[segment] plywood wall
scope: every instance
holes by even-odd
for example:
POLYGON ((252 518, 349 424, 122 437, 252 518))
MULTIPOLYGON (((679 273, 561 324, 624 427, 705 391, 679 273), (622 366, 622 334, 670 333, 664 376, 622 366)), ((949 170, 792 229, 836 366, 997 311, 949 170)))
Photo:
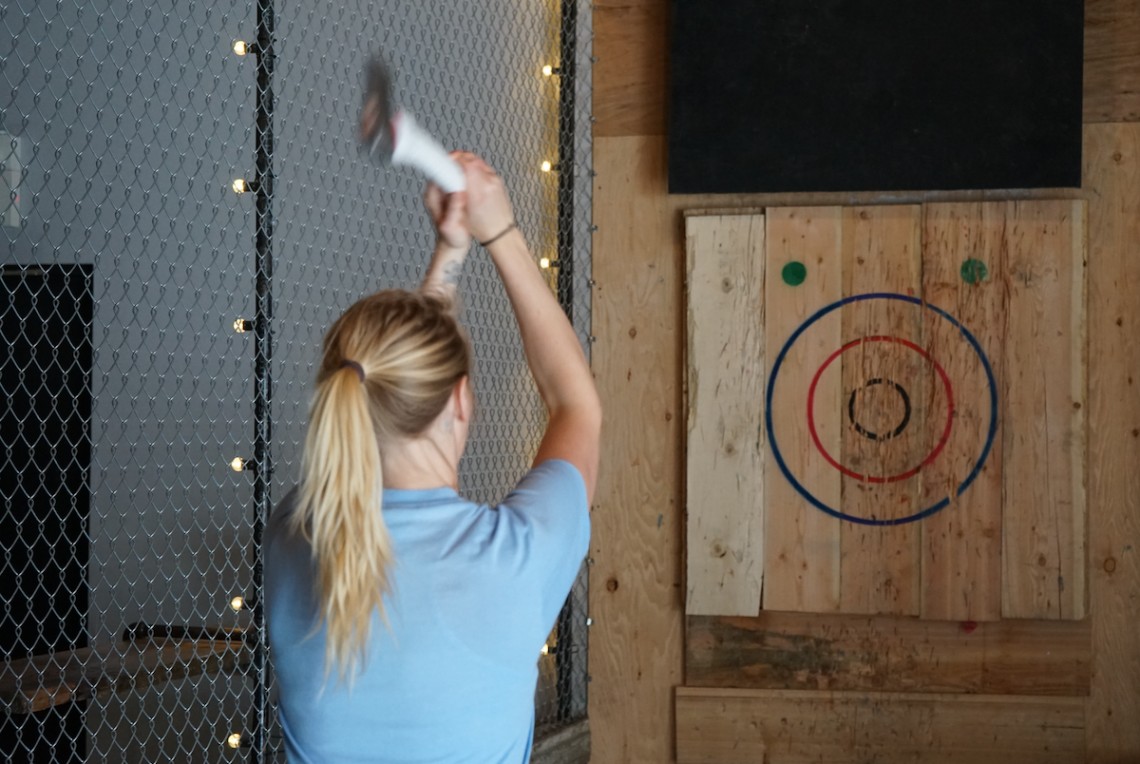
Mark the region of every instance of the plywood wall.
MULTIPOLYGON (((1086 0, 1085 188, 1074 196, 1088 200, 1089 266, 1089 617, 1029 630, 1004 623, 927 622, 917 632, 889 617, 844 618, 775 613, 739 620, 684 619, 682 355, 685 327, 682 288, 684 261, 682 209, 770 205, 923 202, 932 197, 897 195, 693 198, 666 195, 665 143, 667 0, 596 0, 595 5, 595 242, 594 370, 606 405, 604 464, 594 513, 591 590, 590 708, 594 762, 650 763, 676 761, 676 736, 692 727, 692 714, 679 729, 674 720, 674 689, 687 683, 719 688, 735 684, 758 691, 825 689, 864 691, 1048 695, 1078 698, 1083 708, 1085 761, 1103 764, 1140 759, 1140 633, 1134 628, 1140 594, 1140 385, 1133 380, 1140 366, 1140 312, 1133 309, 1140 285, 1140 104, 1140 0, 1086 0)), ((748 727, 750 710, 725 702, 723 721, 748 727)), ((1005 199, 1009 193, 938 197, 970 202, 1005 199)))
POLYGON ((1082 619, 1086 611, 1086 396, 1085 203, 1080 200, 797 207, 686 216, 687 284, 687 615, 754 615, 763 610, 884 614, 962 621, 1004 618, 1082 619))

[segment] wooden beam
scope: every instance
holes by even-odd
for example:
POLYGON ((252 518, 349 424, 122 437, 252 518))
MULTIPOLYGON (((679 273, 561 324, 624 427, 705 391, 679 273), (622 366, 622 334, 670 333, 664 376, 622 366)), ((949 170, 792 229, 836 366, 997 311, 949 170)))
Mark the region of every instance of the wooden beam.
POLYGON ((203 640, 166 640, 162 641, 121 642, 98 647, 59 652, 6 663, 0 682, 0 703, 12 714, 29 714, 72 702, 107 696, 132 689, 136 690, 187 677, 233 671, 249 663, 250 654, 242 642, 203 640))
POLYGON ((1140 345, 1140 312, 1135 303, 1140 290, 1140 257, 1136 257, 1140 234, 1140 123, 1086 126, 1084 185, 1094 193, 1089 205, 1089 293, 1090 399, 1089 504, 1090 611, 1094 652, 1094 678, 1089 706, 1088 763, 1105 764, 1140 760, 1140 635, 1136 618, 1140 602, 1140 345))
MULTIPOLYGON (((992 392, 979 355, 963 351, 961 333, 928 310, 925 343, 932 356, 940 358, 950 378, 955 381, 954 399, 976 404, 958 407, 953 423, 953 436, 944 452, 922 474, 923 502, 928 506, 948 498, 950 505, 924 520, 922 525, 921 616, 932 620, 991 621, 1001 618, 1002 451, 1001 447, 1002 417, 986 403, 992 392), (994 444, 971 485, 961 494, 959 488, 975 468, 995 415, 994 444)), ((972 332, 987 358, 997 358, 1002 346, 1006 321, 1006 289, 996 274, 1005 273, 1005 233, 1010 204, 1004 202, 964 203, 928 205, 924 216, 923 296, 930 304, 950 313, 972 332), (972 261, 973 265, 963 278, 963 265, 972 261)))
MULTIPOLYGON (((843 477, 840 507, 849 516, 882 521, 919 512, 919 475, 889 483, 874 480, 910 471, 927 451, 926 396, 915 382, 933 374, 919 355, 897 343, 861 343, 839 357, 843 394, 823 416, 843 423, 840 463, 867 480, 843 477), (902 422, 902 430, 895 435, 889 434, 902 422)), ((842 613, 916 615, 919 609, 919 525, 912 523, 890 526, 843 522, 840 526, 841 538, 840 609, 842 613)), ((914 296, 922 293, 921 207, 917 204, 844 208, 842 245, 844 296, 881 292, 914 296)), ((878 335, 922 344, 923 315, 912 305, 884 299, 849 305, 842 312, 842 345, 878 335)))
POLYGON ((592 518, 590 612, 593 619, 591 643, 602 648, 589 651, 590 675, 589 707, 595 763, 626 761, 663 762, 671 759, 672 704, 668 689, 681 681, 683 642, 682 539, 681 352, 683 341, 682 287, 683 255, 680 214, 665 192, 664 145, 641 139, 612 138, 595 140, 594 220, 599 230, 594 234, 593 365, 605 411, 602 442, 602 463, 592 518))
POLYGON ((1084 696, 1090 693, 1091 660, 1090 621, 1006 621, 985 623, 930 621, 907 618, 765 612, 756 618, 687 618, 685 685, 769 689, 829 689, 836 690, 1084 696))
POLYGON ((1003 289, 1008 293, 1000 393, 1003 428, 1002 615, 1007 618, 1083 618, 1086 602, 1085 408, 1086 404, 1085 203, 1066 200, 1051 202, 1016 202, 1004 237, 1006 254, 1003 289))
MULTIPOLYGON (((803 402, 814 373, 839 344, 841 324, 837 317, 822 321, 797 351, 780 358, 783 344, 812 313, 842 296, 841 213, 837 207, 768 209, 767 217, 768 278, 765 287, 765 313, 766 376, 772 389, 768 413, 780 453, 790 471, 809 486, 818 499, 834 507, 840 502, 840 473, 816 456, 804 422, 803 402), (791 265, 803 276, 785 280, 783 273, 791 265), (781 363, 775 382, 771 379, 778 359, 781 363)), ((763 609, 826 612, 839 608, 840 527, 837 519, 809 505, 784 475, 775 458, 775 444, 769 442, 764 468, 765 531, 763 609)), ((838 399, 839 378, 833 377, 816 392, 821 399, 838 399)), ((834 454, 840 449, 840 433, 837 426, 821 436, 834 454)))
POLYGON ((796 764, 865 761, 887 764, 921 761, 926 764, 1074 764, 1083 760, 1085 744, 1085 711, 1082 699, 999 696, 791 691, 721 690, 681 687, 676 694, 677 764, 796 764))
POLYGON ((760 608, 763 567, 763 431, 764 347, 763 343, 764 215, 687 216, 686 223, 688 289, 687 398, 687 614, 756 615, 760 608))

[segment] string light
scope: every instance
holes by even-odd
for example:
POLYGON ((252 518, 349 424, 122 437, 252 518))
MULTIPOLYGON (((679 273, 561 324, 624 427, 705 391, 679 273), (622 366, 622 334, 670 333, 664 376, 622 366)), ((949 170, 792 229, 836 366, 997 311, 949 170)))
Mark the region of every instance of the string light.
POLYGON ((239 732, 232 732, 227 736, 226 741, 227 746, 232 749, 238 749, 242 747, 243 743, 243 735, 239 732))
POLYGON ((240 318, 233 321, 233 328, 236 333, 243 333, 253 331, 254 325, 252 321, 240 318))
POLYGON ((244 609, 245 605, 245 599, 240 595, 236 595, 230 601, 230 608, 237 613, 244 609))
POLYGON ((557 263, 557 260, 547 257, 543 257, 539 259, 539 267, 545 270, 550 269, 550 268, 557 263))
POLYGON ((234 192, 238 194, 243 194, 255 190, 255 185, 254 183, 243 178, 237 178, 232 181, 231 187, 234 192))
POLYGON ((241 457, 235 457, 231 460, 230 465, 231 469, 236 472, 241 472, 251 468, 253 463, 241 457))
POLYGON ((551 649, 549 645, 550 644, 544 644, 541 649, 541 654, 544 655, 549 655, 551 649))
POLYGON ((550 77, 556 74, 561 74, 560 68, 549 64, 542 66, 542 74, 546 77, 550 77))
POLYGON ((541 164, 541 171, 545 173, 551 172, 555 167, 553 163, 548 160, 544 160, 541 164))
POLYGON ((254 46, 246 41, 238 39, 240 40, 234 40, 232 48, 234 53, 239 56, 244 56, 254 51, 254 46))

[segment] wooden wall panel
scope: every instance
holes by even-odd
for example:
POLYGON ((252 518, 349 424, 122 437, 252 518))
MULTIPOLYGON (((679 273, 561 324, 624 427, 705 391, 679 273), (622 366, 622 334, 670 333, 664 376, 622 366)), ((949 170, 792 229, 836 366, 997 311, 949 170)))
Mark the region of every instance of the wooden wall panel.
POLYGON ((1039 621, 1019 620, 976 624, 891 617, 864 617, 791 613, 765 613, 753 618, 688 617, 687 622, 685 684, 689 686, 771 689, 825 689, 829 690, 1087 696, 1090 690, 1091 644, 1089 621, 1039 621))
MULTIPOLYGON (((865 422, 862 433, 851 426, 843 427, 841 463, 859 473, 873 477, 904 473, 914 466, 908 457, 926 452, 925 397, 910 382, 923 376, 921 357, 909 352, 887 351, 865 342, 840 357, 843 391, 853 391, 849 402, 839 401, 851 409, 853 421, 865 422), (898 426, 904 428, 895 437, 888 435, 898 426), (900 395, 908 395, 905 407, 900 406, 900 395), (911 385, 910 393, 901 385, 911 385)), ((919 524, 867 525, 841 522, 840 613, 917 615, 919 608, 919 524)), ((843 208, 843 295, 888 292, 914 296, 922 293, 921 206, 913 205, 843 208)), ((842 480, 841 510, 848 515, 882 520, 918 512, 920 477, 917 473, 910 478, 886 483, 848 479, 842 480)), ((922 341, 922 316, 909 305, 880 300, 862 304, 858 310, 843 311, 841 345, 878 335, 922 341)))
MULTIPOLYGON (((985 408, 960 410, 953 425, 968 436, 951 444, 948 450, 921 475, 924 502, 951 496, 950 507, 924 520, 922 530, 921 617, 963 621, 991 621, 1001 617, 1002 448, 993 448, 969 490, 959 493, 958 488, 969 475, 977 459, 977 444, 983 442, 990 425, 985 408)), ((923 293, 929 302, 953 313, 974 332, 982 348, 1002 348, 1007 304, 1004 283, 977 273, 974 283, 967 283, 960 274, 964 259, 984 264, 990 273, 1006 272, 1004 238, 1009 203, 962 203, 930 206, 924 222, 924 248, 923 293)), ((986 380, 965 367, 978 359, 941 352, 943 344, 955 340, 938 331, 934 317, 928 314, 927 341, 932 353, 946 359, 947 373, 958 380, 957 396, 967 400, 984 400, 988 394, 986 380)), ((994 442, 1001 444, 1002 418, 998 416, 994 442)))
MULTIPOLYGON (((1058 196, 1058 191, 1010 191, 783 195, 715 198, 667 197, 664 172, 667 0, 597 0, 594 6, 594 107, 596 136, 628 136, 595 141, 594 166, 601 191, 595 198, 595 220, 611 226, 594 240, 595 275, 607 279, 611 293, 597 295, 610 314, 603 325, 595 312, 596 372, 606 405, 606 464, 602 472, 591 553, 600 561, 592 570, 591 717, 594 762, 667 762, 673 760, 671 688, 680 682, 681 580, 680 507, 680 431, 666 423, 660 409, 646 419, 632 383, 620 355, 645 341, 660 347, 640 357, 654 359, 661 389, 680 386, 682 236, 679 208, 872 203, 903 201, 975 201, 1058 196), (636 221, 619 220, 622 210, 641 209, 636 221), (620 211, 601 220, 603 211, 616 205, 620 211), (640 340, 626 334, 636 325, 640 340)), ((1132 306, 1140 288, 1140 258, 1135 257, 1140 211, 1140 136, 1133 125, 1097 125, 1086 128, 1084 198, 1089 198, 1090 274, 1090 445, 1089 496, 1090 617, 1096 650, 1089 708, 1088 762, 1116 764, 1140 758, 1140 636, 1134 618, 1140 594, 1140 452, 1140 397, 1131 372, 1140 367, 1140 313, 1132 306)), ((1109 70, 1132 70, 1098 62, 1135 56, 1140 0, 1086 0, 1086 121, 1136 120, 1139 87, 1109 70)), ((676 414, 680 398, 664 414, 676 414)))
POLYGON ((667 90, 665 67, 668 53, 667 44, 669 0, 594 0, 593 11, 595 40, 594 89, 593 108, 595 121, 594 136, 665 135, 667 90))
MULTIPOLYGON (((838 207, 819 208, 772 208, 767 213, 768 268, 771 275, 765 286, 766 322, 764 329, 767 360, 766 379, 770 377, 778 351, 799 325, 820 306, 838 300, 842 294, 841 217, 838 207), (805 277, 801 284, 789 285, 778 275, 791 262, 805 266, 805 277)), ((832 517, 808 507, 783 475, 773 457, 764 459, 764 501, 767 508, 764 534, 765 568, 764 609, 824 612, 837 610, 840 603, 840 527, 832 517)), ((788 356, 782 366, 769 403, 775 436, 780 438, 780 452, 795 475, 807 476, 817 496, 836 507, 840 501, 840 474, 821 460, 812 459, 813 447, 802 424, 804 413, 798 403, 814 372, 839 343, 840 323, 835 321, 824 326, 802 352, 788 356)), ((822 436, 835 454, 840 448, 840 430, 836 428, 822 436)), ((838 378, 818 392, 821 399, 838 398, 838 378)))
POLYGON ((763 215, 690 216, 686 221, 688 333, 687 356, 688 435, 687 440, 687 544, 686 613, 696 614, 755 615, 759 612, 763 574, 763 448, 762 392, 764 387, 763 296, 765 255, 763 215))
POLYGON ((1140 312, 1137 308, 1140 277, 1140 123, 1086 127, 1084 185, 1094 192, 1088 211, 1089 245, 1090 452, 1089 501, 1090 610, 1094 653, 1094 674, 1088 716, 1089 764, 1114 764, 1140 760, 1140 634, 1136 619, 1140 608, 1140 341, 1140 312))
POLYGON ((1085 546, 1086 542, 1085 463, 1085 210, 1083 201, 1015 203, 1006 234, 1005 288, 1008 302, 1002 369, 1003 469, 1003 576, 1002 615, 1011 618, 1082 618, 1085 613, 1085 546))
POLYGON ((680 764, 816 764, 865 761, 887 764, 921 761, 925 764, 1078 764, 1084 757, 1085 710, 1082 699, 1000 696, 814 692, 679 688, 677 692, 677 759, 680 764))
POLYGON ((1140 0, 1085 0, 1084 119, 1086 123, 1133 121, 1140 120, 1140 43, 1140 0))

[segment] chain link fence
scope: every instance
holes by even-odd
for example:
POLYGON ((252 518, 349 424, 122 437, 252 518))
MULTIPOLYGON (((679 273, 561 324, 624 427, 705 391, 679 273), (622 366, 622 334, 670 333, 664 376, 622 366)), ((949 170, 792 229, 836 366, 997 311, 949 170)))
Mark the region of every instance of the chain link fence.
MULTIPOLYGON (((283 761, 259 610, 260 533, 267 511, 295 480, 321 336, 341 310, 370 290, 418 285, 434 240, 421 204, 422 178, 376 166, 361 155, 354 140, 363 61, 379 50, 392 66, 396 99, 445 145, 482 153, 508 182, 519 222, 587 348, 590 328, 590 9, 587 2, 310 1, 8 0, 0 5, 1 331, 6 351, 0 359, 0 594, 0 689, 7 712, 0 719, 0 762, 283 761), (247 180, 251 193, 235 193, 238 178, 247 180)), ((475 500, 497 501, 527 469, 545 423, 504 291, 485 253, 476 250, 461 281, 462 313, 476 352, 477 420, 461 472, 461 490, 475 500)), ((536 706, 539 746, 579 726, 586 713, 586 580, 583 572, 542 658, 536 706)))

